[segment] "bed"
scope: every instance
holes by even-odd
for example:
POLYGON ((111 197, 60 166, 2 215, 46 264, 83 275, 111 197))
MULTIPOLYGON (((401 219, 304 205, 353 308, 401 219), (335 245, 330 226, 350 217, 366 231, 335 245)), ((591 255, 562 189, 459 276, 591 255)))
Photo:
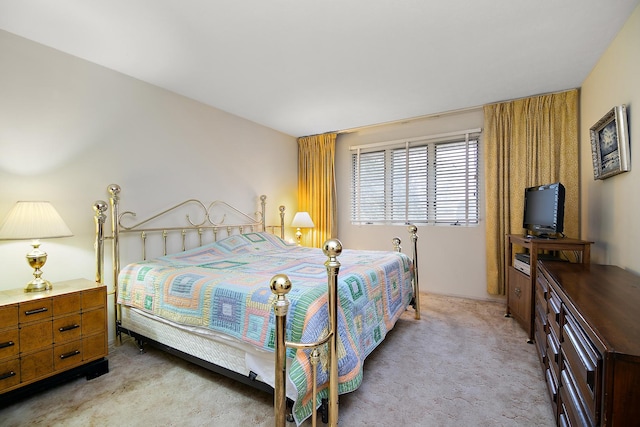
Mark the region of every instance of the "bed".
MULTIPOLYGON (((344 249, 338 239, 328 240, 322 249, 302 247, 284 240, 285 208, 280 206, 280 225, 268 228, 265 223, 266 196, 260 196, 260 211, 250 216, 223 202, 214 202, 208 205, 196 200, 188 200, 141 221, 135 221, 135 213, 128 211, 120 213, 120 186, 109 185, 109 204, 99 201, 94 204, 96 227, 96 282, 104 281, 104 242, 111 240, 117 339, 126 334, 134 337, 140 346, 151 343, 200 365, 274 394, 276 425, 284 422, 286 400, 292 404, 292 415, 297 424, 311 416, 315 425, 316 407, 324 407, 323 420, 337 425, 337 395, 357 390, 362 381, 364 360, 384 339, 402 313, 412 304, 418 319, 417 267, 408 256, 400 252, 400 239, 394 238, 394 251, 359 251, 344 249), (123 246, 126 235, 134 236, 140 260, 120 266, 122 253, 133 254, 123 246), (162 252, 151 257, 148 246, 154 237, 162 252), (106 211, 111 207, 111 232, 105 236, 106 211), (162 221, 183 221, 186 216, 187 224, 167 225, 162 221), (171 242, 179 247, 176 251, 170 250, 171 242)), ((416 260, 416 229, 410 226, 416 260)))

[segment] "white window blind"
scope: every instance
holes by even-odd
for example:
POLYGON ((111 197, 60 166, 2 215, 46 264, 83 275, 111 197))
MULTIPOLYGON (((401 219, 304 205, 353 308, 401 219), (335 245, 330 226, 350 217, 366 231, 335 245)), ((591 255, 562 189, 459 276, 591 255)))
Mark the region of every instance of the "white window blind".
POLYGON ((352 157, 352 204, 351 219, 353 223, 416 223, 462 225, 476 225, 479 219, 478 184, 478 147, 479 129, 473 133, 469 132, 411 140, 400 144, 396 141, 384 144, 356 147, 352 157))

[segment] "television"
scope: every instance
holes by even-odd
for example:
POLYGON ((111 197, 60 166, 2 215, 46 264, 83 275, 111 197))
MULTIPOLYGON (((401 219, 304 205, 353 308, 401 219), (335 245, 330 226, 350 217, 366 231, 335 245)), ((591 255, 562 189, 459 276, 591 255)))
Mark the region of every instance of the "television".
POLYGON ((526 188, 524 194, 524 209, 523 228, 529 233, 529 237, 554 238, 563 233, 565 190, 564 186, 559 182, 550 184, 526 188))

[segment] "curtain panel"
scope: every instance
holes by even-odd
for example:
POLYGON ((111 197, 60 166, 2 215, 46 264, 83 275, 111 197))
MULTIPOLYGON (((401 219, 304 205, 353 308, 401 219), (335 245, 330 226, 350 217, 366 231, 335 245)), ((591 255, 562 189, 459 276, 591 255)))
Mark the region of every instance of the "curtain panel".
POLYGON ((565 92, 534 97, 484 106, 484 147, 486 214, 487 292, 498 296, 505 293, 505 234, 523 234, 524 188, 561 181, 566 189, 565 202, 564 235, 578 239, 579 227, 579 151, 578 143, 579 95, 577 89, 565 92))
POLYGON ((316 227, 303 231, 302 242, 308 246, 321 248, 327 239, 334 238, 337 233, 337 204, 335 174, 335 153, 336 132, 298 138, 298 211, 305 211, 309 213, 316 227))

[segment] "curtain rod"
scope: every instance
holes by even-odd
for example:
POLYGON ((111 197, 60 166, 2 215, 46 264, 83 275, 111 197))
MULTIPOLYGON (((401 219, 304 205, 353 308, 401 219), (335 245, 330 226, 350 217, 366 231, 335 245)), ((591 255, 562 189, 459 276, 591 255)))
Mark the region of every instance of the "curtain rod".
POLYGON ((340 134, 351 133, 383 126, 406 123, 421 120, 442 116, 458 114, 483 108, 483 106, 475 106, 473 107, 469 107, 443 112, 435 113, 419 116, 375 124, 367 125, 341 130, 335 131, 335 133, 340 134))
POLYGON ((389 146, 397 144, 410 142, 429 140, 433 140, 455 136, 462 135, 481 133, 483 128, 473 128, 475 129, 470 129, 445 133, 417 137, 400 139, 392 141, 388 141, 373 143, 366 144, 362 145, 350 146, 348 150, 366 149, 379 147, 384 146, 389 146))
POLYGON ((572 88, 563 90, 547 92, 506 100, 492 102, 482 105, 468 107, 436 113, 413 117, 414 118, 401 119, 382 123, 374 124, 334 131, 333 133, 340 134, 352 133, 367 129, 370 129, 383 126, 398 124, 421 120, 442 116, 452 115, 471 111, 481 109, 486 105, 498 104, 515 101, 523 99, 562 93, 572 91, 580 88, 572 88))

